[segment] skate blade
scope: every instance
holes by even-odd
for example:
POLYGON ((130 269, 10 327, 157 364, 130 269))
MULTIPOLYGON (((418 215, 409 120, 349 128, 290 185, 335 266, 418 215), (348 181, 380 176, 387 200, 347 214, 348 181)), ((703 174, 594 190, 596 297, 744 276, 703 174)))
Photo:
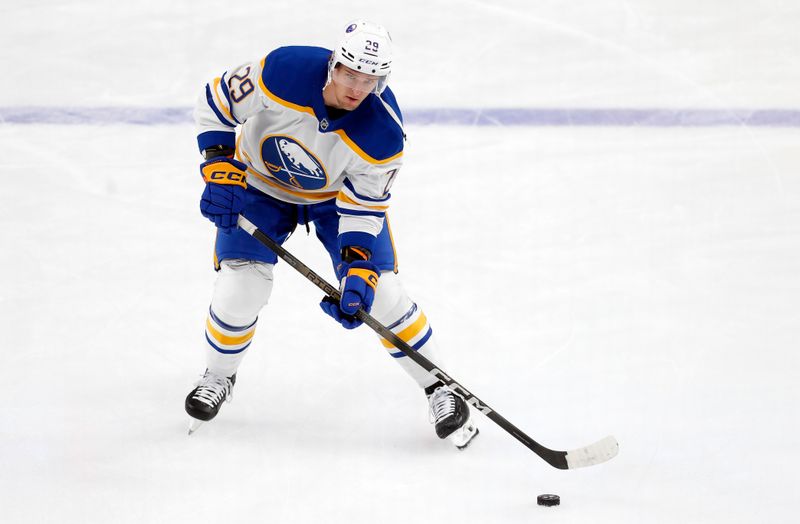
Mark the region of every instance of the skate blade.
POLYGON ((465 449, 480 432, 470 419, 468 422, 448 436, 447 439, 460 450, 465 449))
POLYGON ((190 419, 188 431, 188 435, 192 435, 199 427, 203 425, 204 421, 203 421, 190 417, 190 419))

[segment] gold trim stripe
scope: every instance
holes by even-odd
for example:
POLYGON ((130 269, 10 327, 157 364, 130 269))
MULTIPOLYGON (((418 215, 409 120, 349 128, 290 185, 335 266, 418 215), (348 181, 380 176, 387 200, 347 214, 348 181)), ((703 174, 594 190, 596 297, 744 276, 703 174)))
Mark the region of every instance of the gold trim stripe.
POLYGON ((328 200, 336 197, 339 192, 311 193, 306 193, 296 192, 284 187, 276 182, 271 181, 264 175, 251 167, 253 163, 250 157, 241 149, 240 144, 243 135, 237 137, 235 157, 242 162, 243 158, 250 165, 247 169, 248 175, 252 175, 270 186, 295 196, 312 200, 328 200))
MULTIPOLYGON (((261 62, 261 73, 259 76, 259 86, 266 96, 279 104, 292 109, 309 114, 317 118, 317 117, 312 107, 298 105, 283 99, 271 92, 266 86, 263 80, 263 71, 265 66, 266 56, 261 62)), ((338 135, 351 149, 363 159, 370 163, 379 165, 388 163, 402 156, 403 152, 401 151, 391 157, 384 159, 377 159, 369 155, 365 152, 342 130, 335 130, 334 133, 338 135)))
POLYGON ((388 158, 380 160, 369 155, 365 152, 342 130, 332 131, 339 136, 351 149, 363 159, 370 163, 379 165, 388 163, 401 157, 403 153, 402 151, 388 158))
MULTIPOLYGON (((408 327, 396 334, 406 342, 408 342, 420 333, 427 324, 427 319, 424 313, 421 313, 418 319, 408 327)), ((396 347, 390 342, 381 336, 381 344, 388 349, 396 347)))
POLYGON ((384 219, 385 227, 387 228, 394 257, 394 269, 393 271, 395 274, 398 273, 398 268, 399 266, 397 250, 395 244, 391 228, 389 220, 388 211, 384 219))
POLYGON ((222 344, 230 346, 239 345, 244 343, 252 339, 254 335, 255 329, 253 329, 247 334, 240 336, 229 336, 224 334, 219 331, 212 325, 210 317, 208 317, 207 320, 206 327, 208 331, 214 338, 216 340, 222 344))
POLYGON ((213 93, 215 100, 217 104, 222 110, 229 119, 229 120, 235 124, 237 122, 228 109, 224 103, 222 103, 222 99, 219 95, 218 91, 219 85, 221 81, 221 77, 214 78, 214 85, 212 93, 213 93))
POLYGON ((259 85, 265 95, 274 101, 284 106, 292 109, 310 114, 316 118, 313 108, 292 103, 279 97, 270 91, 263 82, 263 73, 266 57, 261 62, 261 72, 259 75, 259 85))
POLYGON ((314 193, 308 192, 298 192, 290 190, 277 183, 270 180, 262 174, 248 166, 247 171, 248 175, 254 175, 261 181, 277 189, 295 196, 312 200, 318 200, 322 201, 331 199, 337 197, 337 192, 314 193))

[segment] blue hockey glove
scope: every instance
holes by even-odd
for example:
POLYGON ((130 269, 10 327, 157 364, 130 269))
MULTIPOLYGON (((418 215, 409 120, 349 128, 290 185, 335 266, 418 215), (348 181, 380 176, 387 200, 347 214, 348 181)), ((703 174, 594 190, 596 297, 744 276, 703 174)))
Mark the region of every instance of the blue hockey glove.
POLYGON ((347 329, 353 329, 364 323, 354 316, 360 308, 369 314, 374 298, 380 271, 376 265, 368 261, 353 261, 348 267, 340 287, 342 297, 339 303, 329 297, 325 297, 320 304, 322 310, 333 318, 347 329))
POLYGON ((218 228, 227 233, 236 227, 239 213, 244 209, 246 187, 246 165, 234 159, 223 157, 217 157, 200 164, 201 173, 206 185, 201 197, 200 208, 202 215, 212 221, 218 228))

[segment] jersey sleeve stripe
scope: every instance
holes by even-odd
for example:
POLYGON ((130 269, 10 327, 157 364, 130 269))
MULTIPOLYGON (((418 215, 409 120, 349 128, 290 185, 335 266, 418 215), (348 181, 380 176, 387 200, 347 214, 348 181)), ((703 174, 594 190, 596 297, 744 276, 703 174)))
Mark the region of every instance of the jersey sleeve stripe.
POLYGON ((345 178, 343 183, 350 196, 355 199, 366 202, 376 202, 374 203, 385 202, 390 199, 390 195, 388 193, 386 196, 379 198, 374 198, 365 196, 358 193, 352 183, 349 179, 345 178))
POLYGON ((385 217, 385 212, 373 211, 366 210, 360 209, 356 209, 346 206, 341 205, 340 201, 337 200, 336 208, 338 213, 342 215, 363 216, 371 216, 381 218, 385 217))
POLYGON ((232 103, 229 90, 227 86, 227 83, 225 79, 226 72, 219 78, 214 81, 219 80, 219 85, 227 103, 228 107, 232 107, 232 103))
POLYGON ((229 120, 238 123, 231 113, 231 106, 229 98, 224 98, 224 92, 220 87, 222 83, 220 77, 214 79, 214 83, 212 91, 215 103, 229 120), (219 96, 222 91, 223 96, 219 96))
POLYGON ((222 75, 220 79, 219 84, 220 89, 222 92, 228 107, 230 110, 228 113, 230 116, 236 123, 241 125, 242 123, 235 117, 233 109, 233 104, 231 100, 230 92, 228 88, 227 83, 225 79, 227 72, 222 75))
POLYGON ((218 120, 223 124, 234 129, 236 125, 225 118, 215 104, 210 85, 206 83, 206 96, 207 102, 209 106, 215 114, 218 120))
POLYGON ((337 196, 337 205, 341 204, 344 205, 349 204, 349 205, 361 207, 376 211, 384 211, 390 207, 387 205, 375 206, 377 205, 367 205, 361 202, 355 200, 348 195, 346 190, 342 189, 337 196))

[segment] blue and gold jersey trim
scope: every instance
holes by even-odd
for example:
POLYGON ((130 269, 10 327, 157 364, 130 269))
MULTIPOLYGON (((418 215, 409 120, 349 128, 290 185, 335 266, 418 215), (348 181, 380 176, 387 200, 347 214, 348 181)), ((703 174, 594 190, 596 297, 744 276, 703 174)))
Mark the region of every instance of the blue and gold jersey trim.
MULTIPOLYGON (((276 49, 261 61, 261 74, 258 81, 260 89, 266 97, 281 106, 314 117, 320 133, 334 133, 357 155, 369 164, 378 165, 387 164, 401 158, 403 146, 402 132, 375 95, 369 95, 358 108, 340 119, 326 122, 327 129, 318 123, 326 117, 322 92, 327 74, 327 61, 331 51, 320 48, 293 46, 276 49)), ((387 97, 399 114, 394 98, 387 87, 387 97)))
MULTIPOLYGON (((259 85, 265 95, 277 103, 283 106, 294 110, 312 115, 316 118, 316 115, 312 107, 295 104, 277 96, 268 89, 264 81, 263 74, 259 76, 259 85)), ((262 71, 264 70, 266 63, 266 56, 261 62, 262 71)))
POLYGON ((345 179, 344 184, 337 196, 336 206, 339 213, 357 216, 373 216, 383 218, 389 206, 390 193, 381 198, 373 198, 361 195, 355 190, 355 188, 349 180, 345 179))
POLYGON ((213 90, 211 84, 206 84, 205 90, 207 103, 212 110, 219 121, 226 126, 233 128, 236 127, 235 119, 231 116, 229 109, 223 104, 218 96, 217 91, 219 87, 220 78, 216 78, 214 81, 214 86, 213 90))

